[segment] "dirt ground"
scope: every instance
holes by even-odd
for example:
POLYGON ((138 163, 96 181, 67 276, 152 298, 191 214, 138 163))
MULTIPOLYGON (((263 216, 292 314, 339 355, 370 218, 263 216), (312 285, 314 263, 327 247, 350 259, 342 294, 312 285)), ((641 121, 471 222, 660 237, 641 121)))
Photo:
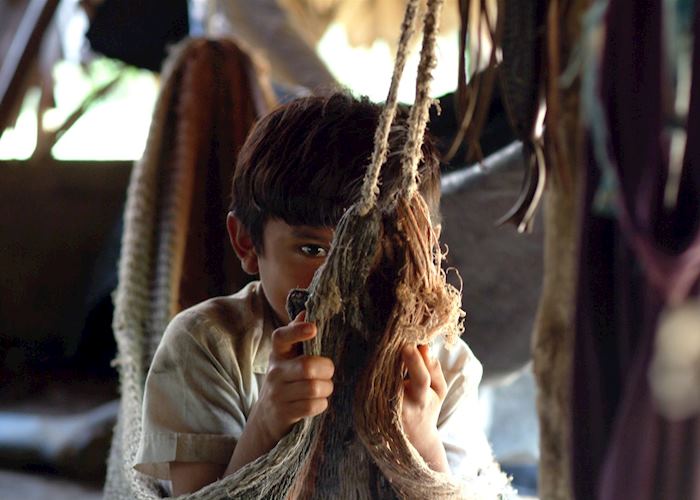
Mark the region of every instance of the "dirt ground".
POLYGON ((101 484, 75 482, 50 473, 42 472, 28 472, 0 469, 0 500, 37 500, 41 499, 64 500, 97 500, 102 498, 102 488, 101 484))
POLYGON ((32 500, 36 499, 69 500, 93 500, 101 498, 106 458, 113 420, 110 416, 114 411, 117 395, 115 378, 99 378, 66 370, 56 370, 48 372, 34 372, 1 377, 13 381, 0 389, 0 500, 32 500), (90 462, 89 466, 79 462, 90 462))

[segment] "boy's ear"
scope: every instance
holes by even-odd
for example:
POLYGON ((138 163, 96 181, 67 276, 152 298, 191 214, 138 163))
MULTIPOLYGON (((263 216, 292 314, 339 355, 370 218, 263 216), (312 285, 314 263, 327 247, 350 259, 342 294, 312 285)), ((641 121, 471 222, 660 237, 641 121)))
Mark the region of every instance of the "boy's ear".
POLYGON ((258 256, 253 244, 253 242, 249 232, 236 216, 229 211, 226 223, 230 241, 233 249, 241 262, 242 269, 247 273, 253 275, 258 273, 258 256))

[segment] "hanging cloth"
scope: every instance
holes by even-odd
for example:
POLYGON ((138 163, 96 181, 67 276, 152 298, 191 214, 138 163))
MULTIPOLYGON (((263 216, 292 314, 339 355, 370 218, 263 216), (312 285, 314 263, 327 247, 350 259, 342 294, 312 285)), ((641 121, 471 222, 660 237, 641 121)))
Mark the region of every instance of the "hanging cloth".
MULTIPOLYGON (((573 485, 576 498, 610 500, 621 498, 679 500, 700 499, 700 416, 696 410, 674 417, 652 388, 658 375, 651 368, 659 355, 667 317, 683 305, 700 310, 697 298, 700 272, 700 38, 697 34, 700 10, 695 11, 692 65, 693 79, 687 118, 672 126, 685 128, 686 140, 677 193, 669 206, 666 190, 674 158, 671 146, 673 138, 665 119, 669 91, 663 26, 668 14, 660 0, 640 2, 610 1, 605 19, 605 43, 599 78, 598 94, 585 106, 595 113, 589 128, 589 159, 581 237, 574 365, 573 434, 573 485), (616 220, 600 212, 600 192, 606 185, 616 196, 616 220)), ((700 337, 700 327, 690 328, 683 334, 691 347, 700 337)), ((674 363, 684 355, 678 344, 670 360, 674 363)), ((691 366, 700 377, 700 355, 691 366)))

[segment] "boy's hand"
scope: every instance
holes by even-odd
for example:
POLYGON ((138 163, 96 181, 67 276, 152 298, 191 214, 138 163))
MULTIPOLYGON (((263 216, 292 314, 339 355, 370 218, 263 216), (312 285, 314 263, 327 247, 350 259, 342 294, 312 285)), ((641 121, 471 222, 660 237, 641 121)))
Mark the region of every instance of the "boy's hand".
POLYGON ((447 393, 447 385, 439 361, 431 358, 427 345, 406 345, 402 352, 402 359, 409 375, 404 382, 404 395, 402 409, 402 422, 404 430, 409 440, 430 467, 434 470, 444 472, 450 472, 446 457, 444 447, 438 434, 437 422, 442 403, 447 393))
POLYGON ((328 397, 332 394, 333 388, 332 378, 334 371, 334 364, 328 357, 300 355, 300 342, 314 338, 317 332, 316 327, 313 323, 303 322, 305 312, 301 312, 289 325, 276 329, 272 335, 272 351, 270 355, 268 371, 259 398, 249 420, 249 424, 253 419, 266 439, 274 446, 282 437, 288 433, 293 425, 303 418, 318 415, 328 407, 328 397))

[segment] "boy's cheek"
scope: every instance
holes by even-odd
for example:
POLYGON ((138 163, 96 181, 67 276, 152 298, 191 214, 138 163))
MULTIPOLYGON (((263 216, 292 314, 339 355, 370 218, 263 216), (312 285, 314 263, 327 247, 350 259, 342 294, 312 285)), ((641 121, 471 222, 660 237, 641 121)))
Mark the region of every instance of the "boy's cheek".
POLYGON ((292 270, 289 274, 292 279, 288 282, 290 290, 294 288, 308 288, 316 271, 323 263, 323 261, 315 259, 311 261, 307 258, 303 258, 302 262, 298 263, 291 268, 292 270))

